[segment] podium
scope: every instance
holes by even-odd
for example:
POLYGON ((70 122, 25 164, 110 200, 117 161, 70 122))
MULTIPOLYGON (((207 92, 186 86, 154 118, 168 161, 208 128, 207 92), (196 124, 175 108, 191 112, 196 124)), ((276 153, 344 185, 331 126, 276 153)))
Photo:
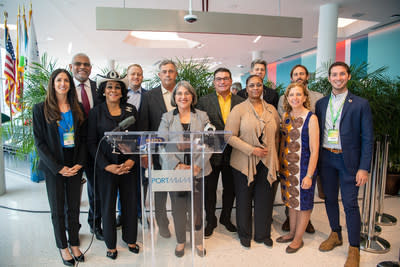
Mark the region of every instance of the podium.
POLYGON ((143 250, 141 249, 143 265, 148 266, 191 266, 204 265, 205 248, 204 239, 204 177, 211 172, 211 166, 209 160, 213 153, 222 153, 233 133, 224 131, 206 131, 204 132, 106 132, 105 135, 107 140, 113 148, 113 153, 134 154, 140 155, 140 170, 141 181, 149 181, 141 183, 142 229, 143 250), (175 248, 178 243, 185 243, 184 255, 180 257, 175 256, 175 248))

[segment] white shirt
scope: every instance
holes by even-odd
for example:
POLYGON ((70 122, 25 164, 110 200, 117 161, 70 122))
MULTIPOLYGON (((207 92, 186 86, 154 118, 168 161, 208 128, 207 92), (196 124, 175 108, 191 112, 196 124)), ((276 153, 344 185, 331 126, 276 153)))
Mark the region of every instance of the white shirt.
MULTIPOLYGON (((89 100, 91 110, 93 108, 94 104, 91 87, 89 78, 88 80, 87 80, 83 83, 85 87, 85 90, 89 100)), ((81 82, 77 80, 74 77, 75 88, 76 86, 77 97, 79 102, 82 103, 81 92, 81 82)))
POLYGON ((347 89, 345 93, 335 95, 331 93, 332 108, 333 112, 333 116, 331 114, 330 106, 328 101, 326 114, 324 132, 323 143, 323 147, 328 148, 338 149, 342 149, 341 145, 340 136, 340 121, 343 108, 343 106, 341 109, 342 103, 344 107, 344 102, 348 94, 348 90, 347 89), (337 119, 335 123, 335 127, 339 132, 338 140, 338 144, 332 144, 328 143, 328 130, 333 129, 333 124, 332 117, 333 117, 336 117, 336 115, 339 110, 340 108, 340 112, 337 119))
POLYGON ((172 106, 171 103, 172 92, 171 92, 166 89, 161 85, 161 89, 164 101, 167 111, 168 112, 174 109, 175 107, 172 106))

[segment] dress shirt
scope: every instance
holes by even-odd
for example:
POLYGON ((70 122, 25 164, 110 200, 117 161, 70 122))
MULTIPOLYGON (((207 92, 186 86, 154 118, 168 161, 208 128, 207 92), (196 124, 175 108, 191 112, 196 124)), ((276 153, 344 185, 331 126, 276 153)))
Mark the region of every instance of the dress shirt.
POLYGON ((343 105, 346 98, 348 94, 348 90, 346 90, 346 92, 339 94, 335 95, 331 92, 331 98, 333 115, 331 115, 330 105, 328 102, 325 121, 323 143, 323 147, 327 148, 338 149, 342 149, 341 145, 340 136, 340 124, 341 114, 343 109, 343 105), (328 130, 333 129, 333 125, 332 116, 335 117, 340 108, 340 112, 336 121, 335 125, 335 129, 339 130, 338 143, 339 144, 332 144, 328 143, 328 130))
POLYGON ((226 98, 225 100, 224 97, 218 93, 217 94, 218 100, 221 112, 221 114, 225 125, 228 116, 230 112, 231 106, 231 99, 232 95, 230 92, 226 98))
POLYGON ((136 91, 130 88, 128 88, 128 98, 127 102, 135 106, 137 110, 139 110, 141 102, 141 98, 142 92, 143 89, 141 87, 137 90, 136 91))
MULTIPOLYGON (((92 109, 94 105, 94 101, 91 88, 90 81, 89 79, 84 82, 83 82, 85 89, 87 95, 89 100, 90 105, 90 109, 92 109)), ((81 92, 81 88, 80 84, 82 84, 83 83, 79 81, 74 78, 75 88, 76 86, 77 97, 79 102, 82 103, 81 92)))
POLYGON ((167 111, 168 112, 174 109, 176 108, 172 106, 171 103, 172 92, 171 92, 166 89, 161 85, 161 89, 164 101, 167 111))

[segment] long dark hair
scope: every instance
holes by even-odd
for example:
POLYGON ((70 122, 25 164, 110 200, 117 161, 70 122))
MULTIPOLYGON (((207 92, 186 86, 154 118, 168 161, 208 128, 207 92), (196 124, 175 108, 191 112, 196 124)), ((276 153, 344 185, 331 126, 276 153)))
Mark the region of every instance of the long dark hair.
POLYGON ((84 120, 84 115, 81 109, 77 98, 76 91, 73 79, 69 72, 64 69, 57 69, 53 71, 50 77, 47 89, 47 93, 46 98, 44 102, 44 113, 47 124, 61 119, 60 109, 59 109, 55 90, 54 83, 56 77, 61 73, 65 73, 69 80, 69 90, 67 94, 67 100, 70 105, 71 110, 75 119, 77 118, 80 126, 84 120))

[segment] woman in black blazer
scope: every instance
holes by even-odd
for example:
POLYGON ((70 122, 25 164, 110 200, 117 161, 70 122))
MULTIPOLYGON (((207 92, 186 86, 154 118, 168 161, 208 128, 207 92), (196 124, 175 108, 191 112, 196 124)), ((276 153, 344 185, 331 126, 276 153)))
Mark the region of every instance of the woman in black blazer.
MULTIPOLYGON (((112 259, 116 259, 117 255, 116 244, 116 218, 115 214, 117 193, 119 189, 121 205, 122 233, 122 238, 128 245, 128 250, 134 253, 139 253, 139 247, 136 243, 137 235, 137 177, 136 168, 132 168, 137 161, 137 156, 112 153, 113 149, 110 144, 104 141, 100 142, 104 136, 104 132, 111 131, 117 127, 120 122, 129 117, 133 117, 137 120, 137 109, 132 105, 127 103, 127 87, 124 80, 114 71, 110 71, 105 77, 101 76, 97 78, 98 92, 98 96, 103 102, 91 110, 90 109, 88 127, 88 145, 91 155, 95 158, 96 166, 96 173, 95 182, 99 187, 101 195, 101 205, 103 224, 103 232, 107 250, 106 256, 112 259), (98 146, 100 146, 96 158, 96 154, 98 146)), ((135 124, 128 126, 127 130, 132 131, 136 129, 135 124)))
POLYGON ((51 215, 57 247, 58 247, 64 264, 72 267, 76 261, 84 261, 84 256, 79 249, 79 230, 80 194, 82 171, 86 158, 86 147, 85 142, 87 129, 82 108, 78 102, 73 79, 66 69, 57 69, 51 75, 48 85, 46 98, 44 102, 37 104, 33 107, 33 129, 35 144, 40 158, 38 168, 44 172, 48 198, 51 211, 51 215), (65 233, 68 232, 68 241, 65 233), (73 254, 68 249, 69 245, 73 254), (68 225, 66 229, 66 221, 68 225))

